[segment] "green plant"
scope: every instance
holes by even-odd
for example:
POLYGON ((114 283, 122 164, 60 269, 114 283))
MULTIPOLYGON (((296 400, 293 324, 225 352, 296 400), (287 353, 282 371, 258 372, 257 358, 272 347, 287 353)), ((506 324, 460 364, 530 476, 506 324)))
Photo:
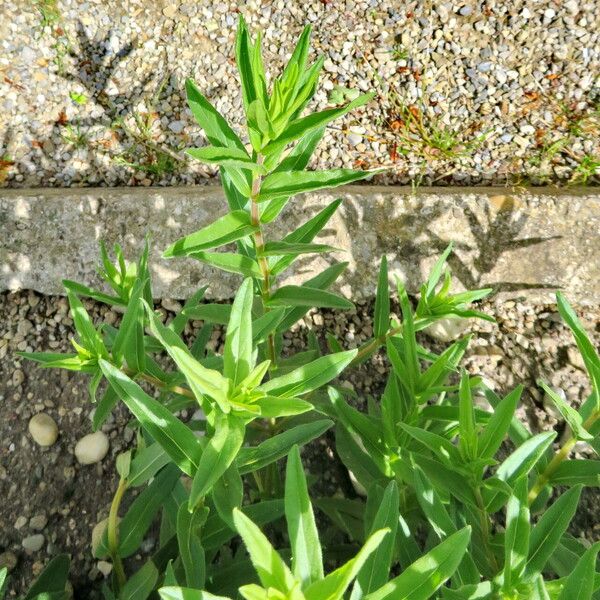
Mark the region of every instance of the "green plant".
POLYGON ((580 158, 576 167, 570 182, 585 185, 589 182, 589 180, 598 176, 600 171, 600 157, 587 154, 580 158))
POLYGON ((83 148, 88 146, 90 141, 88 135, 81 127, 78 121, 73 124, 68 123, 64 126, 64 130, 60 133, 64 141, 75 148, 83 148))
MULTIPOLYGON (((401 494, 399 509, 409 536, 403 541, 406 555, 399 554, 400 563, 411 559, 411 552, 420 552, 416 534, 426 528, 433 539, 443 539, 465 525, 473 527, 469 550, 457 570, 452 589, 444 590, 442 598, 570 598, 574 589, 586 589, 585 597, 590 599, 597 586, 594 574, 595 558, 600 546, 589 549, 566 532, 574 515, 583 485, 598 486, 600 479, 600 461, 568 459, 577 441, 587 442, 596 451, 600 429, 600 358, 571 307, 560 293, 556 295, 559 312, 573 333, 592 382, 592 393, 579 410, 573 409, 543 381, 539 383, 569 426, 572 435, 555 453, 552 448, 556 432, 532 433, 513 417, 523 388, 518 388, 501 400, 479 380, 462 373, 458 385, 451 380, 470 338, 455 342, 439 356, 428 356, 416 342, 415 332, 422 327, 428 297, 438 286, 443 262, 438 262, 414 311, 404 290, 398 287, 403 320, 400 338, 394 334, 387 340, 387 353, 392 369, 381 402, 370 401, 365 415, 346 402, 340 390, 328 389, 332 406, 337 415, 336 440, 338 453, 363 490, 390 480, 398 484, 401 494), (492 412, 474 408, 473 391, 480 390, 493 408, 492 412), (514 449, 505 459, 495 458, 506 437, 514 449), (549 505, 555 487, 569 488, 549 505), (560 579, 550 580, 542 577, 549 572, 560 579), (504 531, 494 530, 504 519, 504 531), (538 518, 534 526, 530 520, 534 514, 538 518)), ((386 277, 380 277, 374 322, 386 322, 389 292, 386 277)))
MULTIPOLYGON (((301 116, 315 91, 322 60, 307 65, 310 30, 305 28, 284 72, 268 88, 258 41, 253 42, 241 18, 235 47, 250 142, 245 144, 190 80, 186 84, 189 106, 211 145, 187 151, 194 158, 219 166, 229 211, 209 225, 175 242, 163 253, 167 257, 189 257, 243 278, 232 305, 204 302, 205 287, 198 290, 167 324, 154 309, 147 243, 137 262, 128 262, 116 244, 113 262, 102 244, 100 274, 111 289, 107 292, 64 280, 76 332, 72 353, 21 353, 44 366, 89 373, 89 395, 95 406, 93 426, 97 430, 120 401, 130 411, 137 434, 135 447, 117 458, 119 482, 95 556, 113 561, 113 577, 103 590, 106 600, 145 600, 159 593, 163 599, 199 600, 242 596, 249 600, 387 600, 441 598, 567 598, 576 584, 595 590, 595 547, 588 551, 565 533, 576 506, 581 484, 598 483, 598 462, 566 461, 577 440, 595 441, 599 411, 600 359, 562 296, 558 306, 573 331, 593 379, 594 393, 579 412, 555 399, 574 436, 552 457, 553 432, 533 435, 513 417, 520 389, 500 400, 476 378, 470 378, 458 368, 469 339, 460 340, 437 356, 417 343, 416 333, 442 318, 490 318, 469 305, 491 293, 486 289, 453 294, 446 263, 451 247, 438 259, 414 309, 403 286, 398 284, 402 321, 391 319, 387 261, 381 260, 372 340, 347 351, 333 335, 327 336, 331 353, 324 354, 313 336, 304 352, 284 352, 284 334, 312 308, 351 309, 353 304, 330 288, 347 265, 337 262, 299 286, 281 285, 277 278, 300 256, 335 250, 315 241, 341 202, 336 200, 280 240, 267 240, 263 225, 274 221, 295 194, 361 180, 373 173, 349 170, 307 171, 309 159, 330 121, 369 101, 370 95, 360 96, 340 106, 301 116), (367 499, 319 498, 314 503, 336 528, 321 545, 298 450, 335 424, 339 456, 367 492, 367 499), (384 346, 393 369, 380 404, 370 399, 366 415, 350 405, 334 381, 346 368, 363 362, 384 346), (94 323, 80 297, 119 307, 124 314, 118 326, 94 323), (158 550, 133 574, 129 562, 156 521, 160 522, 158 550), (531 528, 528 514, 542 511, 555 484, 571 486, 531 528), (212 351, 207 344, 214 326, 226 326, 222 351, 212 351), (498 465, 494 458, 507 433, 517 449, 498 465), (474 407, 473 393, 483 391, 495 410, 491 413, 474 407), (183 335, 189 320, 204 321, 192 341, 183 335), (277 461, 288 456, 287 475, 283 478, 277 461), (541 574, 557 574, 559 579, 544 582, 541 574), (505 513, 505 534, 496 528, 505 513), (139 490, 124 512, 124 500, 139 490), (250 556, 240 550, 239 535, 250 556), (186 408, 193 417, 181 418, 186 408)), ((58 580, 48 596, 62 598, 65 584, 58 580)))

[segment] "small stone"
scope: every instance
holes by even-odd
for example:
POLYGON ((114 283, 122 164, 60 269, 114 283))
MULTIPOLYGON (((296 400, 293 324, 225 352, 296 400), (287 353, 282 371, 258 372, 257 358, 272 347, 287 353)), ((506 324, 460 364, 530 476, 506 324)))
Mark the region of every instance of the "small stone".
POLYGON ((177 134, 182 132, 185 126, 185 122, 180 120, 176 120, 178 121, 173 121, 169 123, 168 128, 173 132, 177 134))
POLYGON ((550 8, 549 8, 544 11, 544 17, 549 21, 553 19, 556 15, 556 11, 554 9, 550 8))
POLYGON ((16 387, 20 386, 23 382, 25 377, 23 371, 19 369, 16 369, 13 373, 12 379, 12 383, 14 387, 16 387))
POLYGON ((448 317, 437 321, 426 327, 424 331, 428 336, 439 341, 446 342, 450 342, 456 339, 468 328, 470 321, 467 319, 448 317))
POLYGON ((94 433, 86 435, 77 442, 74 452, 79 464, 86 465, 94 464, 101 461, 107 454, 109 447, 109 441, 107 436, 101 430, 94 433))
POLYGON ((177 13, 177 7, 178 6, 170 4, 172 5, 167 5, 162 11, 164 16, 171 19, 174 18, 177 13))
POLYGON ((30 536, 25 537, 22 541, 22 546, 26 552, 31 553, 39 551, 43 547, 45 540, 44 535, 40 534, 35 534, 30 536))
POLYGON ((520 127, 520 132, 525 135, 531 135, 535 134, 535 129, 536 128, 529 124, 527 124, 520 127))
POLYGON ((17 558, 15 554, 9 551, 4 551, 6 552, 0 553, 0 569, 6 568, 9 572, 13 570, 17 564, 17 558))
POLYGON ((362 136, 359 134, 354 133, 350 133, 348 136, 348 141, 351 146, 357 146, 362 140, 362 136))
POLYGON ((586 370, 586 366, 581 354, 576 347, 569 347, 567 351, 567 358, 569 363, 573 366, 585 372, 586 370))
POLYGON ((46 527, 48 520, 46 516, 42 514, 38 514, 40 515, 36 515, 30 519, 29 524, 30 528, 36 531, 41 531, 46 527))
POLYGON ((16 520, 14 524, 14 528, 18 530, 19 530, 24 527, 27 523, 28 522, 27 518, 21 515, 16 520))
POLYGON ((52 446, 56 441, 58 436, 58 427, 54 419, 45 413, 38 413, 30 419, 28 427, 29 432, 35 442, 42 447, 52 446))
POLYGON ((472 13, 472 9, 470 6, 466 5, 464 6, 462 6, 459 10, 459 14, 462 16, 470 16, 472 13))
POLYGON ((97 566, 98 571, 106 578, 109 576, 112 571, 113 567, 114 566, 110 563, 106 561, 99 561, 96 566, 97 566))

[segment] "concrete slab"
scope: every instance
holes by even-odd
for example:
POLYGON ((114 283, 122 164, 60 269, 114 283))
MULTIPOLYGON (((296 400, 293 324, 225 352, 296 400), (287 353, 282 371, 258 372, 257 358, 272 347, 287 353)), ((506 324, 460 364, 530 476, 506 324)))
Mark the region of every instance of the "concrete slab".
MULTIPOLYGON (((456 246, 450 262, 459 287, 493 286, 505 297, 525 297, 532 302, 552 300, 555 289, 563 289, 573 301, 583 305, 600 303, 600 193, 593 189, 573 190, 535 189, 514 191, 502 188, 423 188, 414 192, 410 188, 352 186, 324 193, 307 194, 293 199, 277 224, 266 228, 266 239, 277 239, 300 224, 333 199, 341 197, 345 200, 319 240, 341 249, 334 257, 301 258, 283 278, 286 283, 301 282, 333 260, 348 261, 349 265, 340 287, 345 294, 359 300, 374 295, 378 265, 382 253, 387 255, 391 274, 401 277, 412 290, 417 290, 431 264, 451 240, 456 246)), ((200 286, 208 283, 210 298, 230 298, 240 278, 225 274, 190 259, 161 259, 161 252, 173 241, 204 226, 226 211, 222 190, 217 186, 172 188, 107 188, 0 190, 0 290, 30 288, 49 294, 62 293, 61 279, 67 278, 91 284, 97 283, 98 243, 102 238, 110 245, 118 240, 132 259, 138 255, 147 231, 152 235, 152 270, 156 297, 185 298, 200 286)))

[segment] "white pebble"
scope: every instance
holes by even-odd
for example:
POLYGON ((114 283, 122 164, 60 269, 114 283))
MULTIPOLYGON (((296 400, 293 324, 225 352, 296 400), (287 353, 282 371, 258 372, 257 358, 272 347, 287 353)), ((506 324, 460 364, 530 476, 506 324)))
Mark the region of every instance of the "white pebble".
POLYGON ((468 327, 470 323, 469 319, 451 317, 449 318, 445 318, 435 322, 425 328, 424 331, 428 336, 439 341, 446 342, 451 342, 458 338, 468 327))
POLYGON ((58 436, 58 426, 52 417, 44 413, 40 413, 35 415, 30 419, 28 427, 29 432, 35 442, 42 447, 50 446, 54 444, 58 436))
POLYGON ((101 461, 107 454, 109 447, 109 441, 107 436, 103 432, 99 431, 94 433, 86 435, 78 441, 75 447, 75 455, 79 463, 83 465, 93 464, 101 461))
POLYGON ((22 541, 22 546, 26 552, 31 553, 36 552, 40 550, 44 544, 45 540, 44 535, 40 534, 36 534, 29 536, 25 537, 22 541))
POLYGON ((175 133, 181 133, 185 127, 185 123, 186 122, 178 120, 180 121, 173 121, 169 123, 168 128, 175 133))

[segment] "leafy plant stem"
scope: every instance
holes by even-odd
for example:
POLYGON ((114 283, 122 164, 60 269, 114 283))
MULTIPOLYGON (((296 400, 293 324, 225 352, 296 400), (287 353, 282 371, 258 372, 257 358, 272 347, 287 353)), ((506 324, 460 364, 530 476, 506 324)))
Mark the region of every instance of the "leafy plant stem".
POLYGON ((126 582, 126 576, 124 570, 123 564, 119 555, 118 526, 118 510, 124 494, 127 488, 127 479, 121 478, 115 494, 112 501, 108 519, 107 530, 108 547, 114 567, 117 583, 119 590, 126 582))
POLYGON ((489 519, 482 496, 480 487, 478 485, 475 489, 475 493, 480 521, 480 526, 483 540, 485 547, 485 551, 489 565, 493 572, 496 573, 500 570, 495 556, 491 549, 490 542, 490 536, 489 519))
MULTIPOLYGON (((535 482, 528 495, 528 502, 530 506, 533 503, 549 481, 562 462, 567 459, 577 442, 577 438, 572 436, 557 452, 541 474, 539 474, 535 482)), ((587 430, 600 418, 600 411, 595 410, 583 424, 583 428, 587 430)))
MULTIPOLYGON (((261 174, 256 174, 253 179, 251 196, 250 200, 251 204, 251 216, 252 224, 259 229, 253 234, 257 254, 259 255, 259 264, 263 278, 261 295, 264 308, 267 313, 270 310, 266 304, 270 296, 270 287, 271 285, 268 259, 262 255, 265 246, 265 242, 260 220, 259 206, 257 200, 260 193, 262 178, 261 174)), ((270 369, 276 368, 276 356, 274 334, 269 334, 267 342, 270 362, 270 369)), ((256 158, 256 163, 261 166, 264 161, 264 155, 258 154, 256 158)))

